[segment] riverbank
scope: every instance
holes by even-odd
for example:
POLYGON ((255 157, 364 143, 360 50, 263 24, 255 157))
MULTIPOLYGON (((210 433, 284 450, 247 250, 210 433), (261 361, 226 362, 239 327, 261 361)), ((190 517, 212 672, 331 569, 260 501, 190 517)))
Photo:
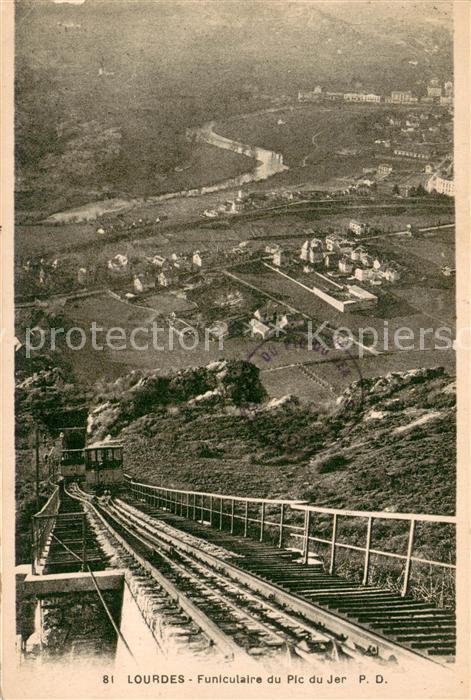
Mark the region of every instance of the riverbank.
MULTIPOLYGON (((190 139, 200 148, 200 144, 221 150, 236 157, 244 157, 251 160, 252 165, 251 169, 232 177, 219 180, 200 186, 143 198, 121 199, 113 198, 96 202, 92 202, 76 208, 55 213, 47 218, 44 223, 53 224, 80 223, 97 220, 103 215, 120 213, 145 203, 152 204, 158 204, 173 199, 200 196, 239 187, 249 183, 267 179, 288 169, 283 163, 283 158, 282 154, 242 143, 215 133, 213 121, 189 132, 190 139)), ((190 163, 184 169, 186 177, 191 179, 191 175, 187 171, 192 168, 190 163)), ((212 162, 210 170, 210 178, 216 178, 212 162)))

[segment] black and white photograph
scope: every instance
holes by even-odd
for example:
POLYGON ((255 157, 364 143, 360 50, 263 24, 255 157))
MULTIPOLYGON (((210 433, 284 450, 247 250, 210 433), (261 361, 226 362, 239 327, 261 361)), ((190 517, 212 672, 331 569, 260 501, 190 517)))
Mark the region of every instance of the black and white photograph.
POLYGON ((466 391, 459 374, 469 360, 469 282, 469 181, 459 168, 469 162, 469 1, 433 0, 5 0, 2 12, 11 11, 12 73, 12 231, 9 239, 12 329, 1 323, 11 361, 11 456, 3 463, 3 544, 12 554, 3 568, 3 587, 11 586, 13 603, 3 605, 4 698, 248 698, 468 698, 466 658, 469 589, 463 583, 468 562, 462 535, 469 517, 465 501, 469 459, 458 458, 466 439, 457 409, 466 391))

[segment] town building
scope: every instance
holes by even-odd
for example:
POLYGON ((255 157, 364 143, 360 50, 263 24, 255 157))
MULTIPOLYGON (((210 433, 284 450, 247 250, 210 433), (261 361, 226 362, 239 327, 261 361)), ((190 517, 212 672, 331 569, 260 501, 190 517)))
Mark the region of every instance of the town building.
POLYGON ((381 276, 389 282, 393 283, 399 280, 401 275, 398 269, 394 267, 390 266, 388 266, 381 272, 381 276))
POLYGON ((353 270, 353 265, 351 261, 346 257, 344 257, 339 260, 338 265, 339 271, 346 274, 350 274, 353 270))
POLYGON ((344 93, 344 100, 347 102, 358 102, 377 103, 381 102, 381 96, 375 94, 369 93, 370 94, 362 93, 344 93))
POLYGON ((391 98, 387 97, 385 101, 389 103, 398 104, 412 104, 417 102, 418 98, 412 95, 411 91, 391 91, 391 98))
POLYGON ((365 267, 372 267, 373 265, 373 259, 371 255, 367 252, 362 252, 360 256, 360 260, 361 264, 365 267))
POLYGON ((166 270, 162 270, 157 276, 157 280, 160 286, 167 287, 171 286, 176 283, 178 278, 176 273, 170 269, 166 270))
POLYGON ((150 260, 150 261, 153 265, 157 267, 161 267, 165 264, 166 258, 160 255, 154 255, 150 260))
POLYGON ((326 250, 330 252, 339 251, 342 239, 339 235, 334 233, 335 234, 330 234, 325 237, 326 250))
POLYGON ((367 268, 356 268, 354 274, 355 278, 362 282, 367 282, 373 280, 375 276, 374 270, 367 268))
POLYGON ((440 175, 433 175, 428 181, 425 186, 425 189, 429 192, 436 192, 447 196, 454 197, 455 194, 454 179, 441 177, 440 175))
POLYGON ((362 246, 356 246, 352 251, 350 257, 352 261, 358 261, 362 258, 360 257, 367 252, 366 248, 362 246))
POLYGON ((203 260, 199 251, 198 250, 193 253, 192 260, 192 265, 200 269, 203 267, 203 260))
POLYGON ((298 91, 298 102, 313 102, 317 101, 321 99, 323 90, 321 86, 317 86, 312 90, 302 90, 298 91))
POLYGON ((331 92, 327 91, 325 94, 325 99, 331 101, 340 101, 344 99, 344 93, 338 92, 331 92))
POLYGON ((273 253, 272 260, 273 264, 277 266, 278 267, 282 266, 284 256, 283 252, 281 248, 277 248, 279 249, 273 253))
POLYGON ((254 312, 254 318, 264 324, 277 330, 281 330, 285 328, 289 325, 289 320, 286 313, 279 305, 269 300, 265 305, 261 307, 254 312))
POLYGON ((121 254, 117 254, 111 259, 107 260, 107 267, 112 271, 116 272, 120 272, 126 269, 128 265, 128 260, 127 256, 121 254))
POLYGON ((430 85, 427 88, 427 96, 433 98, 440 98, 442 95, 442 89, 440 86, 430 85))
POLYGON ((392 165, 388 164, 380 164, 377 169, 377 176, 381 178, 385 178, 389 176, 393 171, 393 169, 392 165))
POLYGON ((393 153, 395 155, 407 158, 423 160, 430 160, 432 155, 430 151, 417 146, 399 146, 394 149, 393 153))
POLYGON ((349 224, 348 229, 354 233, 356 235, 361 235, 365 234, 369 230, 369 226, 367 223, 363 223, 356 220, 351 220, 349 224))
POLYGON ((338 252, 334 251, 330 251, 332 252, 327 252, 324 257, 324 264, 326 268, 337 268, 338 266, 339 256, 338 252))
POLYGON ((134 292, 138 294, 142 293, 144 290, 144 285, 141 278, 139 276, 135 275, 133 279, 133 284, 134 292))
POLYGON ((254 318, 249 320, 249 325, 252 337, 259 335, 263 341, 275 334, 275 329, 265 324, 258 319, 254 318))
POLYGON ((310 264, 322 263, 323 259, 323 245, 321 239, 313 238, 304 242, 301 248, 300 259, 307 262, 312 263, 310 264))
POLYGON ((377 257, 373 259, 373 269, 376 271, 380 270, 382 266, 382 264, 381 260, 377 257))

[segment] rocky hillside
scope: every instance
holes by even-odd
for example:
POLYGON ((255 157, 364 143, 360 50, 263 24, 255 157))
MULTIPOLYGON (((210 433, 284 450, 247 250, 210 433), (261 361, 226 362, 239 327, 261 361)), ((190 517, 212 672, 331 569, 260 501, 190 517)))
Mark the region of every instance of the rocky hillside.
POLYGON ((168 486, 256 496, 279 496, 305 498, 320 505, 366 509, 449 514, 454 512, 455 490, 455 380, 441 368, 395 373, 353 384, 339 399, 333 410, 321 412, 317 406, 302 406, 292 397, 270 402, 265 399, 256 368, 245 362, 231 363, 221 362, 196 370, 188 370, 166 378, 135 373, 101 388, 97 395, 98 405, 89 418, 90 429, 96 437, 121 436, 126 446, 126 471, 147 481, 168 486))

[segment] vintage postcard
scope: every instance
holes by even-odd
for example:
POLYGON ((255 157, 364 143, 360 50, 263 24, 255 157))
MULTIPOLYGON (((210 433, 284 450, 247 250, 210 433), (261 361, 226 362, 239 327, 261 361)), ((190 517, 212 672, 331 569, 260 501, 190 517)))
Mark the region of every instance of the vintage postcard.
POLYGON ((2 0, 2 688, 5 699, 142 698, 270 699, 275 698, 466 698, 469 692, 469 526, 470 172, 470 1, 459 0, 2 0))

